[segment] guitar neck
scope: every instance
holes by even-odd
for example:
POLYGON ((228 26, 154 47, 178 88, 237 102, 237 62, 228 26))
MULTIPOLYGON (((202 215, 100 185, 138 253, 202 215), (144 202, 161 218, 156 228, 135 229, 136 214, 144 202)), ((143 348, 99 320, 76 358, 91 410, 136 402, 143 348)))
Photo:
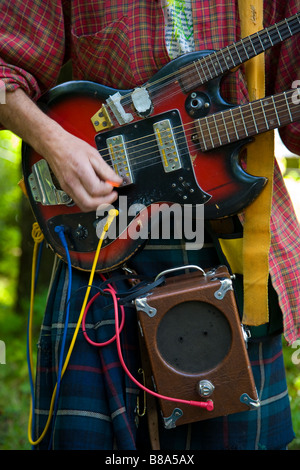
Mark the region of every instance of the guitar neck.
POLYGON ((300 12, 288 18, 243 39, 218 51, 212 53, 179 70, 180 82, 183 89, 186 93, 194 89, 194 88, 222 75, 226 72, 265 51, 275 45, 291 37, 300 31, 300 12))
POLYGON ((256 135, 274 129, 284 126, 292 122, 300 120, 300 89, 294 89, 255 101, 251 103, 233 108, 213 114, 195 121, 195 126, 200 147, 202 151, 206 151, 256 135))

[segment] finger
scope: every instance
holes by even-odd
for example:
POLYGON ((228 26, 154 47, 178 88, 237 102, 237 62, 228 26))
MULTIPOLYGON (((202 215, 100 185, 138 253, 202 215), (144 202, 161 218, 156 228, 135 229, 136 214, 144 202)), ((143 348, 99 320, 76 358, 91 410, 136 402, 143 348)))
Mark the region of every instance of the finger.
POLYGON ((99 176, 95 169, 93 165, 86 165, 82 170, 79 176, 79 179, 82 185, 90 196, 96 198, 107 195, 113 190, 113 186, 117 183, 112 184, 104 180, 103 176, 99 178, 99 176))
POLYGON ((113 169, 101 156, 100 154, 96 153, 97 154, 94 153, 91 159, 91 163, 96 173, 100 179, 106 182, 115 187, 117 187, 121 185, 123 181, 123 180, 113 169))
POLYGON ((110 190, 110 193, 104 194, 97 196, 91 196, 82 185, 78 185, 71 195, 70 195, 75 203, 79 207, 82 212, 88 212, 97 210, 98 207, 103 204, 112 204, 118 198, 118 192, 110 190))
POLYGON ((80 173, 70 174, 70 172, 67 173, 67 177, 64 178, 61 185, 62 189, 68 194, 80 209, 84 212, 96 210, 100 203, 106 202, 110 204, 116 200, 118 195, 113 189, 112 185, 99 179, 99 178, 88 161, 88 164, 83 166, 80 173))

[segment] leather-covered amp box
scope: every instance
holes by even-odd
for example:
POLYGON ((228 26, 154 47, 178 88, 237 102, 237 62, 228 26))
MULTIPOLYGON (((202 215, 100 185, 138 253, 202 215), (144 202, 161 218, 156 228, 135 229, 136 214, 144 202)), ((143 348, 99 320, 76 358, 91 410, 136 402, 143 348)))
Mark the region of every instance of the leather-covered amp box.
POLYGON ((247 351, 246 336, 239 317, 234 295, 231 276, 224 265, 206 272, 195 266, 183 267, 159 274, 165 277, 165 282, 144 297, 137 298, 135 302, 141 334, 141 339, 150 367, 155 391, 161 395, 187 401, 214 402, 212 410, 184 403, 174 402, 164 398, 158 398, 165 428, 172 428, 179 425, 248 410, 252 407, 258 407, 259 403, 247 351), (175 273, 181 269, 189 270, 182 274, 175 273))

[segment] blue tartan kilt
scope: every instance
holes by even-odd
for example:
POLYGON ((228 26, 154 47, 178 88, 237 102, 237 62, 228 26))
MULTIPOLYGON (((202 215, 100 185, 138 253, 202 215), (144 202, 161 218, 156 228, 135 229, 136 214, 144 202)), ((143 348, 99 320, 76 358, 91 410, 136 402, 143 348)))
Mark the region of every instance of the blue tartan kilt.
MULTIPOLYGON (((126 450, 149 449, 148 442, 146 418, 136 419, 137 398, 140 394, 138 388, 126 374, 120 364, 115 342, 103 347, 94 347, 88 343, 80 329, 70 361, 61 383, 58 408, 54 425, 50 427, 44 439, 35 448, 40 449, 113 450, 126 450)), ((281 334, 249 342, 248 352, 261 405, 259 409, 194 423, 167 430, 160 424, 160 444, 162 450, 221 450, 226 449, 243 450, 266 449, 271 450, 284 448, 294 437, 282 353, 281 334)), ((39 338, 34 423, 34 439, 38 438, 43 431, 48 417, 51 398, 57 379, 58 364, 64 325, 68 284, 68 268, 60 261, 51 289, 39 338)), ((168 243, 162 246, 154 241, 132 259, 131 265, 138 273, 153 276, 170 267, 192 264, 207 268, 220 264, 213 246, 208 244, 201 250, 184 251, 180 243, 175 246, 168 243)), ((99 296, 91 306, 86 318, 86 331, 94 342, 105 342, 115 334, 113 308, 103 308, 111 303, 111 297, 99 296)), ((141 382, 138 372, 140 365, 136 315, 135 308, 127 307, 124 327, 121 334, 122 353, 125 363, 132 374, 141 382)), ((72 270, 72 293, 70 305, 70 315, 65 350, 69 347, 82 305, 90 273, 72 270)), ((102 281, 97 273, 91 295, 96 292, 102 281)), ((116 285, 121 292, 129 288, 127 282, 119 281, 116 285)))

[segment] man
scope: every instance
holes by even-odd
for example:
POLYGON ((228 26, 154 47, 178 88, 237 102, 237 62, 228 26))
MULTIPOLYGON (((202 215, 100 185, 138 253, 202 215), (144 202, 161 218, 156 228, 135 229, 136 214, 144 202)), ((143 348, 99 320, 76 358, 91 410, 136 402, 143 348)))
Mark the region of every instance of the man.
MULTIPOLYGON (((173 2, 148 1, 63 1, 15 0, 8 2, 1 1, 0 25, 1 78, 6 84, 6 105, 0 108, 0 123, 17 134, 47 160, 63 189, 83 211, 96 210, 100 204, 111 204, 119 196, 114 188, 122 181, 103 160, 96 149, 68 132, 37 108, 34 102, 44 92, 54 86, 63 63, 71 58, 74 78, 94 81, 120 89, 131 89, 144 83, 176 54, 195 49, 218 49, 237 40, 240 34, 237 3, 232 1, 208 2, 174 2, 174 8, 165 11, 173 2), (183 23, 184 18, 187 26, 172 36, 169 28, 183 23), (185 40, 174 45, 174 37, 185 40)), ((58 268, 49 299, 40 339, 37 384, 34 443, 40 448, 71 449, 132 449, 149 446, 143 421, 136 427, 135 413, 137 390, 121 368, 114 343, 101 349, 92 348, 82 336, 78 337, 61 385, 59 406, 53 430, 50 425, 46 437, 39 439, 47 421, 52 393, 57 380, 56 373, 66 305, 68 278, 67 268, 62 262, 58 268)), ((162 449, 282 449, 293 439, 293 434, 280 345, 282 315, 280 311, 279 324, 268 324, 262 333, 254 331, 253 339, 249 344, 249 354, 258 391, 263 406, 258 410, 182 426, 172 430, 164 430, 160 423, 160 444, 162 449)), ((154 276, 165 268, 192 262, 206 268, 220 264, 217 252, 211 244, 196 252, 187 252, 171 240, 156 245, 151 243, 131 261, 131 266, 139 273, 154 276)), ((266 53, 266 84, 267 94, 288 89, 299 76, 299 64, 296 51, 299 46, 299 38, 293 38, 266 53)), ((282 222, 284 204, 292 232, 299 231, 287 196, 276 168, 272 217, 273 243, 278 242, 278 227, 282 222)), ((138 365, 135 311, 127 309, 123 347, 130 370, 137 372, 138 365)), ((244 103, 249 99, 242 69, 229 75, 222 86, 223 96, 235 103, 244 103)), ((269 25, 299 11, 299 1, 293 0, 286 5, 279 1, 265 2, 264 8, 265 24, 269 25)), ((87 274, 73 269, 72 287, 73 291, 70 325, 76 324, 82 300, 81 293, 89 278, 87 274)), ((289 149, 299 153, 299 124, 295 123, 281 130, 289 149)), ((94 325, 104 319, 101 302, 90 311, 89 322, 94 325)), ((107 340, 106 331, 100 328, 96 333, 96 342, 107 340)), ((275 291, 270 287, 271 296, 284 302, 285 296, 280 290, 275 291)), ((291 326, 294 340, 299 324, 296 318, 291 326)), ((298 252, 293 254, 296 270, 300 247, 296 244, 298 252)), ((74 329, 70 327, 67 338, 69 343, 74 329)), ((275 269, 281 272, 280 261, 276 260, 275 269)), ((285 250, 291 241, 285 241, 285 250)))

